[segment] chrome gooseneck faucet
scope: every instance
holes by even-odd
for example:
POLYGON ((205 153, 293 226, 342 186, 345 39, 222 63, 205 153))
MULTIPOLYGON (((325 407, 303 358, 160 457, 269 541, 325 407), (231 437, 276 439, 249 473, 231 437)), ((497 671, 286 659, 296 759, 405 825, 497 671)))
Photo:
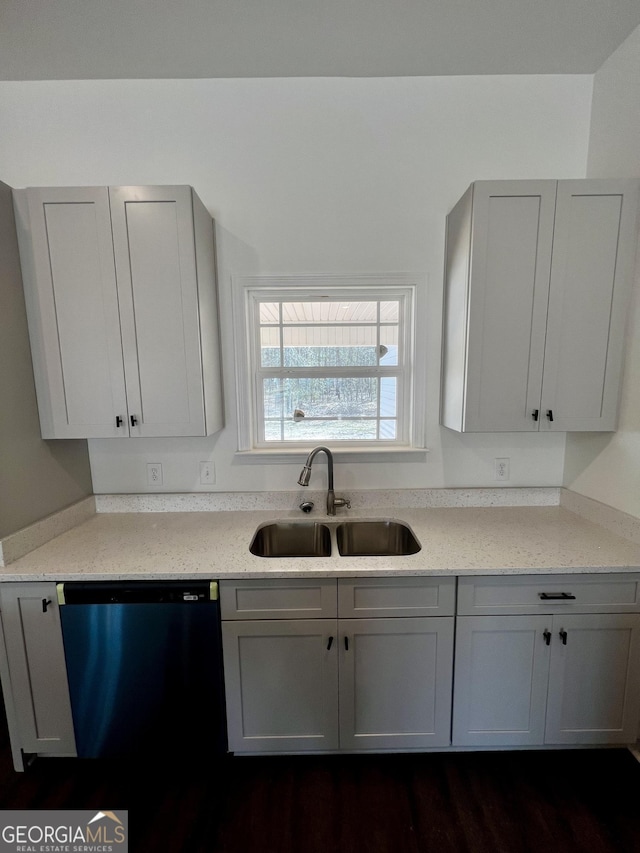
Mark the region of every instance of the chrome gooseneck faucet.
POLYGON ((327 455, 328 469, 327 513, 329 515, 335 515, 336 507, 345 507, 350 508, 350 501, 341 497, 336 498, 334 492, 333 457, 332 452, 326 446, 316 446, 309 454, 307 458, 298 480, 298 484, 302 486, 308 486, 310 480, 312 463, 317 453, 322 451, 327 455))

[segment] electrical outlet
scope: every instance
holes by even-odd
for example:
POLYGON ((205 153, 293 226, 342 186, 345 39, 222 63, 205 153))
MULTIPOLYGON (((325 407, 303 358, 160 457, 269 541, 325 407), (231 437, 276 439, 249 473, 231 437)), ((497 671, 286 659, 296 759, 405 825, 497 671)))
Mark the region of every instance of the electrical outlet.
POLYGON ((510 457, 494 458, 494 479, 500 481, 508 481, 510 478, 510 457))
POLYGON ((215 484, 215 466, 213 461, 204 461, 200 463, 200 485, 210 485, 215 484))
POLYGON ((147 485, 156 486, 162 485, 163 482, 162 463, 147 463, 147 485))

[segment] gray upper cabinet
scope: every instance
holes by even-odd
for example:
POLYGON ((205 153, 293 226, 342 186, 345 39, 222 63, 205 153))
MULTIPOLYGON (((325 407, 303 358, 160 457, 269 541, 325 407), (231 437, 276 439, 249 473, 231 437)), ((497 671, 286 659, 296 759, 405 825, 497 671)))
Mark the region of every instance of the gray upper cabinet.
POLYGON ((32 188, 14 191, 31 345, 43 438, 74 438, 208 435, 220 429, 223 423, 213 221, 191 186, 165 187, 32 188))
POLYGON ((632 283, 637 234, 638 184, 637 180, 485 181, 473 183, 447 217, 444 308, 441 424, 459 432, 556 431, 614 430, 616 425, 626 309, 632 283))

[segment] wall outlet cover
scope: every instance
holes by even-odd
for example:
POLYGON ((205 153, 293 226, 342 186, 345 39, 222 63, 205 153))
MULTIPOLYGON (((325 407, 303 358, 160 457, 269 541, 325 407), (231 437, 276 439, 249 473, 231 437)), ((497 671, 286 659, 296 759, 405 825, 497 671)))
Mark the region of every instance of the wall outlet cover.
POLYGON ((204 461, 200 463, 200 485, 211 485, 215 484, 215 466, 213 461, 204 461))
POLYGON ((510 478, 510 457, 494 458, 494 476, 496 481, 508 481, 510 478))
POLYGON ((147 483, 151 486, 157 486, 162 485, 163 481, 162 463, 147 463, 147 483))

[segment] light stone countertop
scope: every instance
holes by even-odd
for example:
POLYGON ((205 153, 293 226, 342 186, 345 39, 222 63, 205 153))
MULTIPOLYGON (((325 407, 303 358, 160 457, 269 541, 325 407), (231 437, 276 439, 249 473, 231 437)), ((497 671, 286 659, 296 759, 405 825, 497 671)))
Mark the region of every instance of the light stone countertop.
POLYGON ((200 578, 316 577, 409 575, 536 574, 640 571, 640 545, 619 536, 559 506, 528 507, 402 508, 350 510, 331 519, 316 511, 310 516, 287 510, 185 512, 99 513, 0 570, 0 581, 38 581, 162 579, 200 578), (319 521, 334 525, 345 519, 392 518, 409 524, 423 548, 418 554, 401 557, 340 557, 334 544, 332 556, 325 558, 263 558, 250 554, 249 545, 257 527, 274 520, 319 521))

